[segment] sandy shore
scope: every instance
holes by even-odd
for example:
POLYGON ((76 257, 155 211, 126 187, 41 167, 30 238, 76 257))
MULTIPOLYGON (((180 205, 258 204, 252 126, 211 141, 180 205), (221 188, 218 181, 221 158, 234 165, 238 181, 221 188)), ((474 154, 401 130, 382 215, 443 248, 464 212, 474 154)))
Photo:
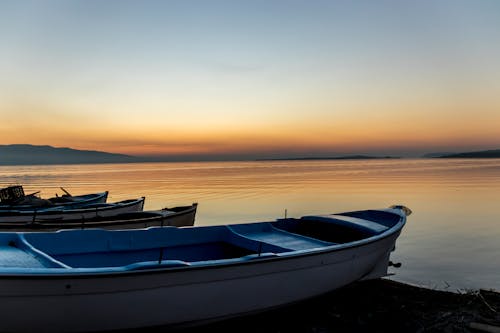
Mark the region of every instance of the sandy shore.
MULTIPOLYGON (((378 332, 500 332, 500 292, 482 290, 457 293, 427 289, 409 285, 385 279, 379 280, 360 282, 314 299, 267 312, 189 329, 176 330, 183 333, 214 332, 378 332)), ((158 333, 167 330, 156 329, 158 333)))

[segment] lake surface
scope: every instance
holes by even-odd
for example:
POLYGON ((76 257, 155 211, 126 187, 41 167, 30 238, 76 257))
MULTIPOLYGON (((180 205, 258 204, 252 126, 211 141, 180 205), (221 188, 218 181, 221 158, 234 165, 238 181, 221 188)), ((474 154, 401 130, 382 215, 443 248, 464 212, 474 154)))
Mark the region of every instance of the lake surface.
POLYGON ((63 187, 74 195, 109 190, 109 201, 113 201, 146 196, 145 209, 156 209, 199 202, 196 225, 210 225, 270 220, 284 216, 295 217, 312 214, 338 213, 346 211, 388 207, 395 204, 403 204, 413 211, 391 257, 394 262, 401 262, 403 267, 391 269, 393 279, 437 289, 458 290, 483 288, 500 290, 500 159, 398 159, 394 160, 289 161, 159 163, 32 166, 0 166, 0 187, 23 184, 26 194, 41 191, 40 196, 45 197, 64 194, 58 187, 63 187))

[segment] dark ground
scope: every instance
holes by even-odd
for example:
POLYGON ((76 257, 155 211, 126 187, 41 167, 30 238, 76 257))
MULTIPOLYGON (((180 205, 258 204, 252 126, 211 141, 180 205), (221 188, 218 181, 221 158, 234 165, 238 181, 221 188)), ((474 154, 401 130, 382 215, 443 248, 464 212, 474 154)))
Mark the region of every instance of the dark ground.
MULTIPOLYGON (((293 305, 255 315, 233 319, 189 329, 174 330, 179 333, 222 332, 267 332, 271 333, 302 332, 434 332, 500 332, 500 292, 481 290, 456 293, 421 288, 384 279, 370 281, 359 282, 320 297, 293 305)), ((167 332, 159 329, 155 332, 167 332)))

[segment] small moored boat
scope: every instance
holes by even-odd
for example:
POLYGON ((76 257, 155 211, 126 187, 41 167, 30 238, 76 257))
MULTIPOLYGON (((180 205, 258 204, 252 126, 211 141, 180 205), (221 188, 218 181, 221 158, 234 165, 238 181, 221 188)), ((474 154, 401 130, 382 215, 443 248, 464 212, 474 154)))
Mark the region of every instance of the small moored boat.
POLYGON ((46 221, 81 221, 96 218, 109 217, 121 213, 134 212, 143 210, 145 197, 140 197, 142 198, 125 200, 112 203, 101 203, 89 204, 79 208, 73 208, 69 209, 63 206, 56 206, 52 207, 28 210, 0 210, 0 229, 3 224, 14 223, 34 223, 46 221))
POLYGON ((37 219, 36 221, 24 222, 0 222, 0 231, 53 231, 65 229, 79 229, 98 228, 115 230, 116 229, 126 229, 145 228, 155 226, 170 226, 181 227, 194 225, 195 217, 198 203, 194 203, 190 206, 182 206, 145 211, 135 211, 119 213, 109 216, 100 216, 100 215, 88 218, 72 219, 37 219))
POLYGON ((109 191, 80 195, 72 195, 62 187, 61 188, 65 194, 45 199, 39 197, 37 192, 31 194, 25 195, 23 187, 18 185, 0 189, 0 211, 5 210, 30 210, 57 207, 63 207, 69 209, 82 207, 86 205, 100 203, 106 203, 109 191))
POLYGON ((392 208, 346 212, 337 214, 308 216, 264 222, 180 228, 170 227, 112 231, 106 230, 68 230, 46 233, 0 233, 0 331, 15 332, 73 332, 133 329, 156 326, 172 326, 201 323, 268 309, 322 294, 359 280, 378 278, 386 275, 390 256, 410 211, 401 205, 392 208))

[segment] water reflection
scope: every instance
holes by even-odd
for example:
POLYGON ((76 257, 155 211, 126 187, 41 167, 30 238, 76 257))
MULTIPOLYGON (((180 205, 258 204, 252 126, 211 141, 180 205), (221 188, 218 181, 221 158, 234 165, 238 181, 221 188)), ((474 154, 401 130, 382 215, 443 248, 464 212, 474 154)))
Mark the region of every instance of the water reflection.
POLYGON ((500 214, 497 207, 500 200, 500 159, 476 160, 404 159, 397 160, 335 161, 292 161, 175 163, 75 165, 53 166, 24 166, 0 167, 0 186, 23 184, 26 193, 41 191, 42 196, 47 197, 62 193, 60 186, 75 194, 80 194, 110 190, 109 201, 146 196, 145 210, 199 202, 196 225, 208 225, 273 219, 283 216, 286 208, 288 216, 330 213, 370 208, 380 208, 402 203, 412 209, 413 213, 399 241, 393 260, 402 262, 404 266, 396 270, 396 279, 443 289, 449 284, 451 289, 480 287, 500 289, 500 214))

